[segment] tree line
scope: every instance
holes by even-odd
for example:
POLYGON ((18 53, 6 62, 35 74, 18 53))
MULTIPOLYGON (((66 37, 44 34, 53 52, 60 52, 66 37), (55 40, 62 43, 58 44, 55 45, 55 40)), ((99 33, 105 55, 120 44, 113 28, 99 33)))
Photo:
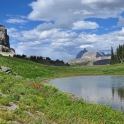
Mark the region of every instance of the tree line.
POLYGON ((67 63, 66 63, 62 60, 56 59, 58 60, 52 60, 48 57, 45 57, 32 55, 28 57, 27 56, 23 54, 24 55, 15 54, 13 57, 17 58, 26 59, 39 63, 48 65, 61 66, 71 66, 67 63))
POLYGON ((111 57, 110 64, 113 65, 111 64, 115 64, 119 63, 124 62, 124 44, 122 45, 120 45, 117 47, 115 52, 113 51, 113 47, 111 47, 111 57))

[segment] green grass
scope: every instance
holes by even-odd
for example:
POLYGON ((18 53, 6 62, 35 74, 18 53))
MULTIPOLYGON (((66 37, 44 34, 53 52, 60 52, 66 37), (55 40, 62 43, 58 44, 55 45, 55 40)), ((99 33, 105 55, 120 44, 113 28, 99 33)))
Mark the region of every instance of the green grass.
POLYGON ((0 66, 7 66, 11 68, 14 74, 20 75, 17 77, 12 74, 7 74, 3 72, 0 72, 0 124, 57 124, 124 124, 124 114, 120 111, 114 110, 108 106, 104 106, 100 105, 85 103, 82 99, 74 98, 72 94, 69 94, 61 92, 56 88, 44 83, 44 81, 54 78, 83 75, 124 75, 124 63, 116 65, 98 66, 91 66, 87 67, 77 66, 63 67, 49 66, 43 65, 29 61, 15 58, 5 57, 0 57, 0 66))

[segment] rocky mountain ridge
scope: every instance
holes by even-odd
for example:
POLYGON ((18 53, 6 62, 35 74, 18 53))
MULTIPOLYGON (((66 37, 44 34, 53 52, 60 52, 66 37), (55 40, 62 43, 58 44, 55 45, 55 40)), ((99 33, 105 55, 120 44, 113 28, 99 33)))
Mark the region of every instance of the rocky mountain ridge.
POLYGON ((82 57, 81 58, 89 60, 99 60, 111 57, 107 55, 102 52, 97 51, 91 52, 87 51, 89 52, 84 53, 82 57))
POLYGON ((85 50, 81 50, 77 55, 76 58, 75 58, 68 60, 68 62, 69 64, 78 63, 84 62, 95 61, 109 59, 111 58, 110 54, 105 54, 104 52, 96 51, 91 52, 86 49, 83 49, 85 50))
POLYGON ((76 58, 81 58, 82 57, 84 53, 88 52, 88 51, 85 47, 85 49, 80 51, 77 55, 76 58))

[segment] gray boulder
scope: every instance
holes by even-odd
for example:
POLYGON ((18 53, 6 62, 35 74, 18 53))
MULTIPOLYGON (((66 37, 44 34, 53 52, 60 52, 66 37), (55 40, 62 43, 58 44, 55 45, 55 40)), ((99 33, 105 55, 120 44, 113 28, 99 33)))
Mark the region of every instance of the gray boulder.
POLYGON ((2 72, 11 73, 12 72, 11 68, 3 66, 1 66, 1 70, 2 72))

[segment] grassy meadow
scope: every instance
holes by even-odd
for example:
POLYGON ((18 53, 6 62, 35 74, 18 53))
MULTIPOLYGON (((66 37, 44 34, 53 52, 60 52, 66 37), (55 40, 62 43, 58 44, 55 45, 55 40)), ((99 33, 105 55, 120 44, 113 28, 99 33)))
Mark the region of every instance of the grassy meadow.
POLYGON ((44 82, 51 79, 56 78, 75 76, 92 75, 124 75, 124 63, 119 64, 115 65, 97 66, 68 66, 70 67, 65 66, 59 67, 61 66, 51 66, 39 64, 28 60, 24 60, 15 58, 7 57, 0 56, 0 66, 6 66, 11 68, 13 73, 8 74, 4 72, 0 72, 0 124, 124 124, 124 113, 120 111, 114 110, 108 106, 104 106, 100 105, 85 103, 82 99, 76 98, 71 94, 64 93, 44 82))

